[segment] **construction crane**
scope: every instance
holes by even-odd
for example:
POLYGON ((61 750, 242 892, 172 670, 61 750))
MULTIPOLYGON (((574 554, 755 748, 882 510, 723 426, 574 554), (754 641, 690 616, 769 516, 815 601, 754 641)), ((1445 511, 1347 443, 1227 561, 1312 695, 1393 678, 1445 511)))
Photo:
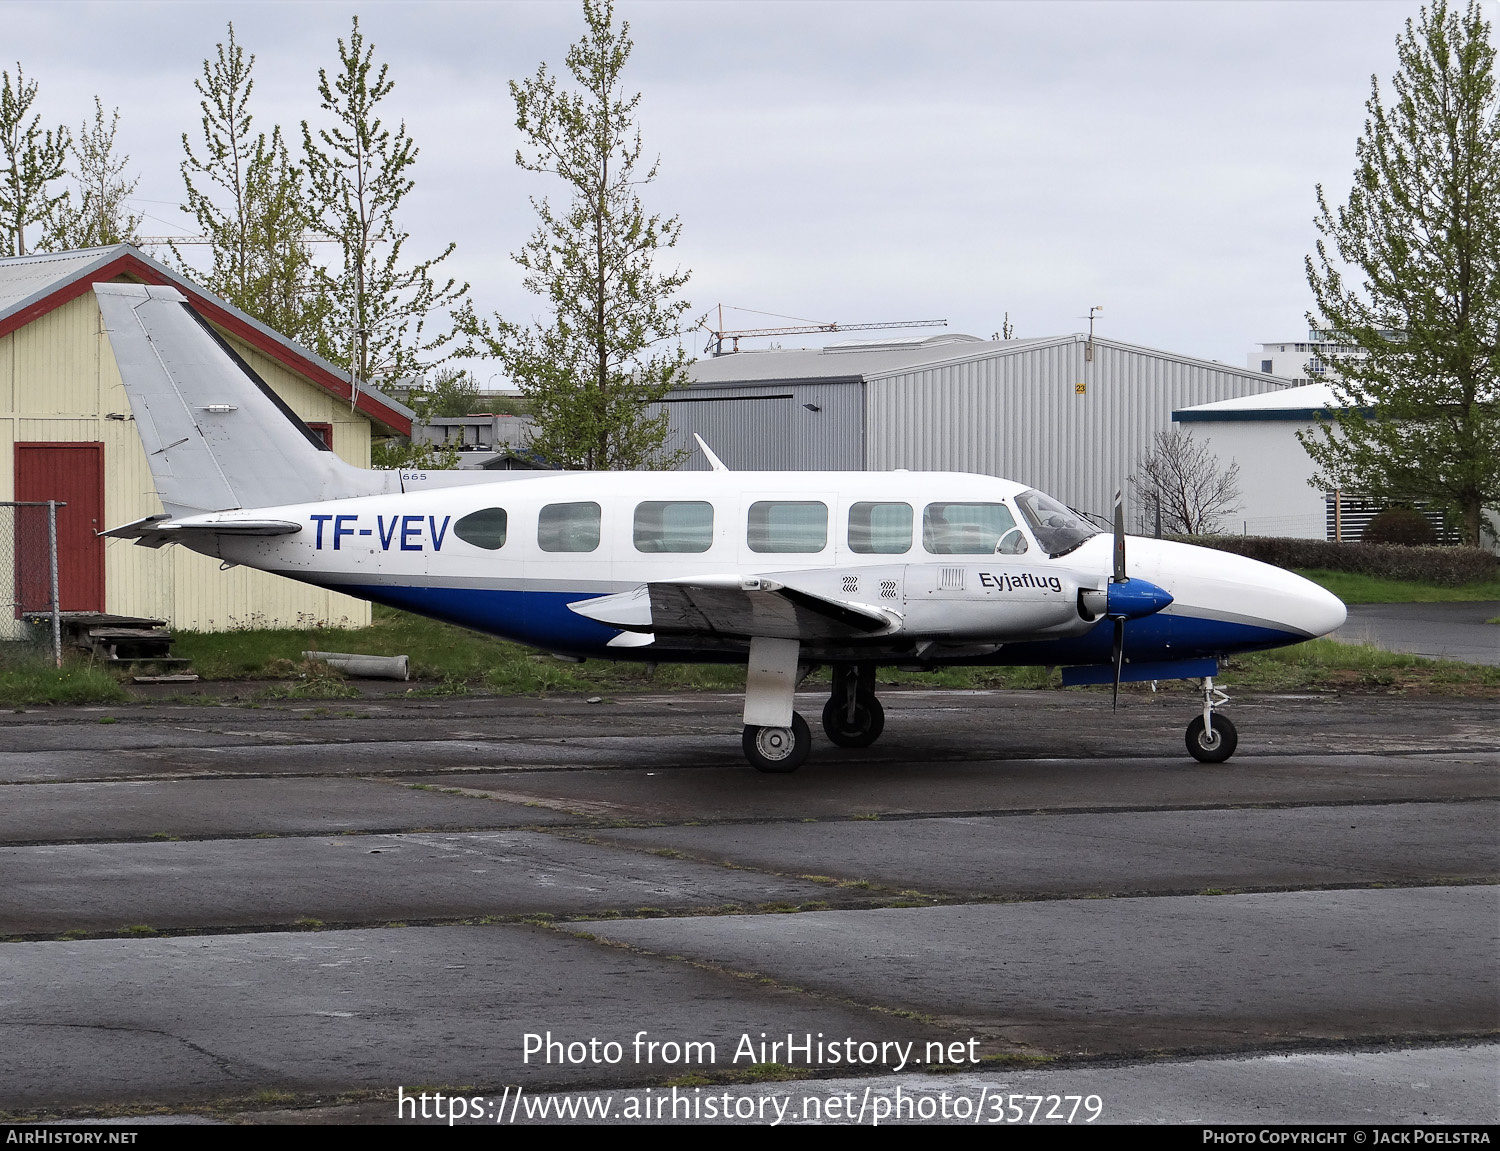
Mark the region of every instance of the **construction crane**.
MULTIPOLYGON (((947 326, 947 319, 859 323, 820 322, 808 321, 798 325, 755 329, 725 330, 723 322, 724 304, 718 306, 718 328, 709 330, 709 340, 704 349, 705 353, 711 350, 715 356, 726 354, 722 344, 727 340, 733 341, 728 354, 738 353, 740 338, 766 337, 861 330, 884 330, 947 326)), ((754 311, 751 309, 741 309, 730 306, 731 310, 754 311)))

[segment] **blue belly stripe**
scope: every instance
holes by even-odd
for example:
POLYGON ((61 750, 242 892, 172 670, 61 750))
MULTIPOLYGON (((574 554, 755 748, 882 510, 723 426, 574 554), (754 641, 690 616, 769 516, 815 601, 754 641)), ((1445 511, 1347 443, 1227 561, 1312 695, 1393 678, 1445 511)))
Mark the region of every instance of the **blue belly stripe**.
MULTIPOLYGON (((1124 656, 1133 661, 1171 661, 1224 656, 1228 654, 1286 646, 1304 641, 1307 636, 1283 629, 1182 615, 1155 615, 1125 623, 1124 656)), ((1022 666, 1112 663, 1113 624, 1103 618, 1089 632, 1074 638, 1005 645, 993 661, 1022 666)))
MULTIPOLYGON (((553 652, 616 659, 651 659, 651 649, 619 649, 606 646, 621 630, 575 614, 566 605, 604 593, 379 585, 336 585, 335 590, 553 652)), ((1284 646, 1302 641, 1307 637, 1282 629, 1181 615, 1156 615, 1126 622, 1124 655, 1133 662, 1189 660, 1284 646)), ((1025 666, 1110 664, 1112 657, 1112 623, 1104 618, 1084 635, 1067 639, 1007 644, 996 655, 960 662, 1025 666)), ((893 653, 891 663, 911 658, 893 653)))
POLYGON ((619 650, 606 648, 608 642, 621 631, 571 612, 566 604, 594 597, 588 593, 379 585, 341 585, 335 590, 549 651, 569 654, 619 657, 619 650))

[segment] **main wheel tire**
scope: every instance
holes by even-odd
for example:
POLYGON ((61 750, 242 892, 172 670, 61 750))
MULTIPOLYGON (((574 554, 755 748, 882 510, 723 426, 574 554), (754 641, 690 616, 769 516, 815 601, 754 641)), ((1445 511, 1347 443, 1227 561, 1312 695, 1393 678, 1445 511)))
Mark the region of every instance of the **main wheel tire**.
POLYGON ((1216 714, 1213 718, 1212 739, 1206 738, 1205 724, 1202 716, 1195 717, 1186 728, 1186 747, 1193 758, 1203 763, 1221 763, 1227 761, 1237 748, 1237 731, 1232 722, 1225 717, 1216 714))
POLYGON ((822 725, 830 741, 839 746, 849 748, 861 748, 869 746, 877 740, 883 731, 884 719, 883 707, 873 693, 859 692, 856 697, 854 724, 848 722, 846 705, 835 697, 830 697, 822 711, 822 725))
POLYGON ((791 727, 785 728, 746 726, 743 731, 742 746, 746 758, 756 770, 767 773, 789 773, 795 771, 807 758, 812 744, 809 726, 800 714, 793 713, 791 727))

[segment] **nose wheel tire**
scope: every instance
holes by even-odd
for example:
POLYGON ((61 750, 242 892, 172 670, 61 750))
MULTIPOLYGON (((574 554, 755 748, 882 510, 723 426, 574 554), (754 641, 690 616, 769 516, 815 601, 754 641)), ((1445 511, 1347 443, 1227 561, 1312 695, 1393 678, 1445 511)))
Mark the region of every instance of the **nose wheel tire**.
POLYGON ((795 771, 807 758, 812 744, 809 726, 800 714, 794 713, 790 728, 747 726, 743 729, 742 744, 745 757, 756 770, 767 773, 789 773, 795 771))
POLYGON ((1186 747, 1193 758, 1203 763, 1221 763, 1227 761, 1237 748, 1237 730, 1227 718, 1216 714, 1213 718, 1212 737, 1206 731, 1204 720, 1201 716, 1195 717, 1189 724, 1186 731, 1186 747))
POLYGON ((871 692, 860 692, 856 697, 853 721, 849 718, 847 705, 836 696, 829 698, 822 711, 822 725, 830 741, 839 746, 849 748, 860 748, 871 746, 883 732, 884 710, 877 697, 871 692))

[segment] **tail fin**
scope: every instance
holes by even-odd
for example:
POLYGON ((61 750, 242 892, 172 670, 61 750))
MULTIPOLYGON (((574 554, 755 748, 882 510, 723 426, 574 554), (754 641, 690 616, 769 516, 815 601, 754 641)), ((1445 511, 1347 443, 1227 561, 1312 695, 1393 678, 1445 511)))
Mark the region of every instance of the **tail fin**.
POLYGON ((402 490, 398 473, 358 469, 336 457, 247 364, 188 305, 183 295, 172 287, 101 282, 94 289, 156 486, 168 514, 174 518, 230 509, 267 507, 402 490))

